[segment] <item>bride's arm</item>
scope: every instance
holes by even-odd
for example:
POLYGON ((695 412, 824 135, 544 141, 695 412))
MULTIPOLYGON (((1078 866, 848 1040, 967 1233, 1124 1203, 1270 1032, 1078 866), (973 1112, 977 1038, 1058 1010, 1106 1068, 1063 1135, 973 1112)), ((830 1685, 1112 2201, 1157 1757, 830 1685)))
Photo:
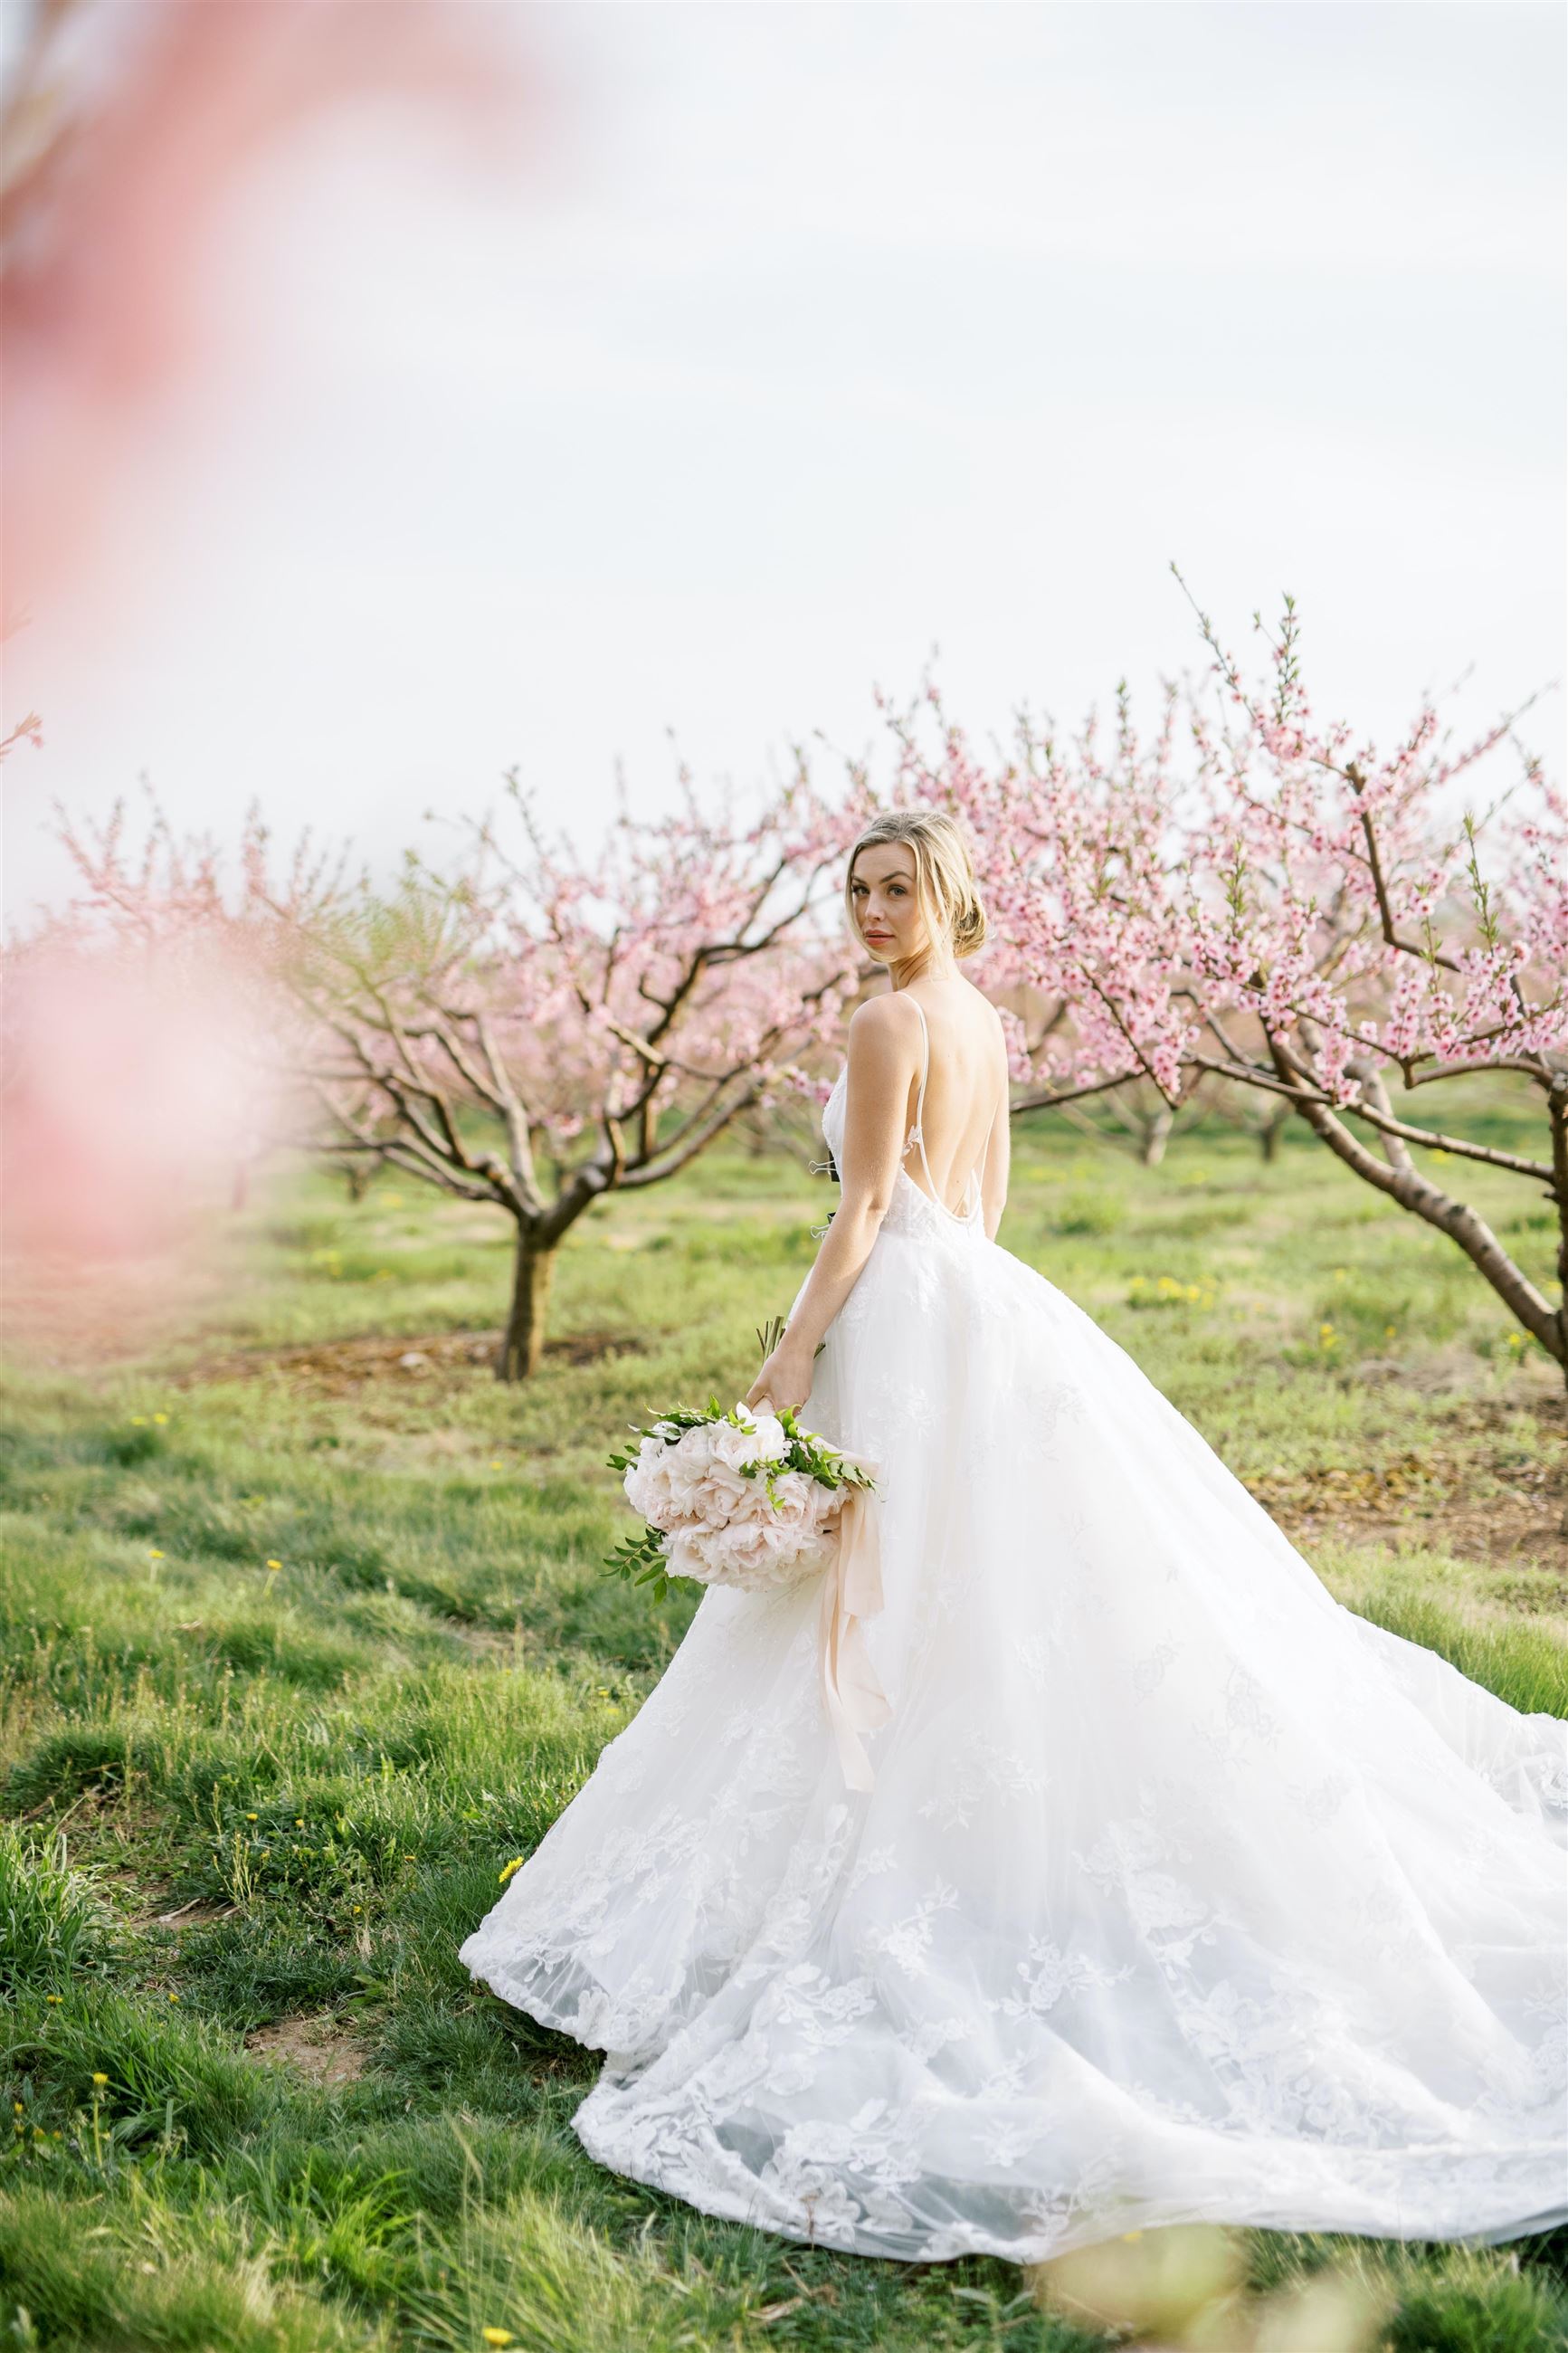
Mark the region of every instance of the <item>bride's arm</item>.
POLYGON ((848 1027, 844 1141, 840 1166, 841 1195, 797 1307, 778 1346, 766 1360, 744 1401, 751 1407, 765 1397, 777 1408, 799 1407, 810 1394, 816 1350, 865 1266, 893 1195, 900 1163, 901 1131, 910 1082, 918 1069, 918 1035, 909 1009, 892 993, 869 999, 855 1011, 848 1027))

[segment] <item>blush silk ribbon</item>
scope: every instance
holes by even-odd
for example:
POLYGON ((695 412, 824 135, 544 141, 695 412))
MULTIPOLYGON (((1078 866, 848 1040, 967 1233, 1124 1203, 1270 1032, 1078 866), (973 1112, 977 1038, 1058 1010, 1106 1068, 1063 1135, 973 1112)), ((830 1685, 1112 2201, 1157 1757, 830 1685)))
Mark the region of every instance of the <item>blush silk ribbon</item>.
MULTIPOLYGON (((873 1670, 861 1621, 880 1613, 884 1604, 878 1498, 873 1489, 846 1485, 838 1517, 838 1538, 833 1565, 823 1575, 818 1627, 819 1662, 823 1694, 847 1787, 867 1793, 874 1787, 874 1775, 861 1736, 888 1723, 892 1708, 873 1670)), ((841 1459, 873 1480, 879 1474, 879 1463, 840 1449, 841 1459)), ((750 1409, 756 1415, 775 1410, 765 1397, 750 1409)))
MULTIPOLYGON (((874 1785, 873 1770, 860 1736, 889 1722, 891 1706, 876 1675, 865 1640, 862 1621, 881 1612, 883 1599, 878 1499, 874 1492, 853 1484, 846 1487, 838 1518, 838 1539, 834 1565, 824 1574, 819 1617, 819 1654, 824 1697, 847 1787, 858 1791, 869 1791, 874 1785)), ((861 1457, 843 1452, 843 1460, 875 1478, 879 1465, 861 1457)))

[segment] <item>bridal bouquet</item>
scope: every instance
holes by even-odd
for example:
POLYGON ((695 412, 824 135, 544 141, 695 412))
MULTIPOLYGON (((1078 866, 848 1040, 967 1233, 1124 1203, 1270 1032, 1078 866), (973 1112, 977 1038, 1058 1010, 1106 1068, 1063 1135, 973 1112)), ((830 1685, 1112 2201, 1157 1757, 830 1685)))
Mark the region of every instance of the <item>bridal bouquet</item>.
POLYGON ((618 1547, 607 1566, 637 1585, 651 1582, 659 1599, 676 1577, 756 1592, 796 1581, 830 1567, 837 1546, 846 1489, 875 1487, 869 1472, 797 1424, 793 1411, 756 1411, 738 1404, 726 1412, 712 1396, 706 1409, 677 1409, 633 1432, 636 1441, 609 1457, 611 1467, 623 1470, 626 1496, 647 1525, 618 1547))
MULTIPOLYGON (((647 1523, 639 1535, 625 1540, 605 1566, 635 1584, 652 1583, 655 1599, 662 1599, 672 1577, 760 1591, 797 1581, 831 1566, 838 1547, 848 1492, 874 1493, 874 1466, 833 1448, 816 1433, 801 1430, 792 1410, 722 1409, 714 1395, 704 1410, 679 1407, 645 1426, 631 1425, 634 1441, 609 1457, 610 1467, 623 1470, 626 1496, 647 1523)), ((776 1317, 757 1335, 765 1359, 783 1332, 776 1317)))

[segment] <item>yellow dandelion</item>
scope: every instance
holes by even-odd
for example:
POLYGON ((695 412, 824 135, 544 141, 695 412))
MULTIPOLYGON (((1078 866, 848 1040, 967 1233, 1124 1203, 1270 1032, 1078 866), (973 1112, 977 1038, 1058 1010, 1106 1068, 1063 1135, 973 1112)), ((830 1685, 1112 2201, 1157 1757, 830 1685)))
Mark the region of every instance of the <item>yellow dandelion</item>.
POLYGON ((156 1548, 150 1548, 149 1557, 153 1560, 162 1560, 165 1556, 163 1550, 156 1548))
POLYGON ((357 1915, 361 1912, 363 1908, 361 1905, 357 1903, 351 1907, 353 1913, 357 1915))
POLYGON ((502 2328, 486 2326, 481 2331, 482 2339, 488 2345, 498 2348, 510 2346, 514 2341, 512 2333, 502 2328))
POLYGON ((58 2006, 62 2003, 64 1998, 57 1994, 51 1994, 46 1997, 47 2005, 58 2006))
POLYGON ((24 2102, 15 2099, 13 2105, 15 2113, 19 2116, 24 2113, 24 2102))
POLYGON ((92 2075, 91 2080, 95 2086, 103 2087, 107 2085, 110 2080, 107 2073, 96 2072, 92 2075))
POLYGON ((177 2004, 180 2000, 180 1997, 178 1993, 174 1991, 170 1991, 167 1996, 168 2001, 173 2004, 177 2004))
POLYGON ((494 1461, 489 1463, 489 1467, 493 1471, 500 1471, 503 1466, 501 1462, 498 1461, 494 1461))
POLYGON ((151 1417, 153 1423, 159 1425, 166 1425, 170 1418, 166 1412, 158 1411, 151 1417))
POLYGON ((295 1826, 300 1827, 304 1827, 304 1818, 295 1818, 295 1826))
POLYGON ((499 1874, 499 1883, 503 1885, 507 1883, 514 1873, 522 1867, 527 1857, 520 1856, 510 1861, 499 1874))
POLYGON ((1396 1335, 1396 1326, 1391 1324, 1384 1326, 1384 1337, 1391 1339, 1396 1335))
POLYGON ((147 1416, 132 1416, 131 1419, 132 1427, 147 1427, 147 1416))
POLYGON ((280 1569, 282 1566, 280 1559, 268 1557, 265 1564, 268 1569, 275 1571, 280 1569))
POLYGON ((245 1819, 248 1821, 254 1821, 259 1818, 256 1812, 246 1812, 245 1819))

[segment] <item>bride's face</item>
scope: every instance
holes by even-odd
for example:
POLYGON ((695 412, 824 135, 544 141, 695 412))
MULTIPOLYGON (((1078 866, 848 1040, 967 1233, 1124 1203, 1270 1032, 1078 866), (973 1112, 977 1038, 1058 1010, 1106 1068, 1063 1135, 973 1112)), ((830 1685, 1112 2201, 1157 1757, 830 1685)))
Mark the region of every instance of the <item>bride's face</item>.
POLYGON ((876 844, 859 852, 852 871, 849 896, 861 939, 875 960, 896 966, 923 953, 930 944, 929 929, 917 899, 915 853, 906 842, 876 844))

